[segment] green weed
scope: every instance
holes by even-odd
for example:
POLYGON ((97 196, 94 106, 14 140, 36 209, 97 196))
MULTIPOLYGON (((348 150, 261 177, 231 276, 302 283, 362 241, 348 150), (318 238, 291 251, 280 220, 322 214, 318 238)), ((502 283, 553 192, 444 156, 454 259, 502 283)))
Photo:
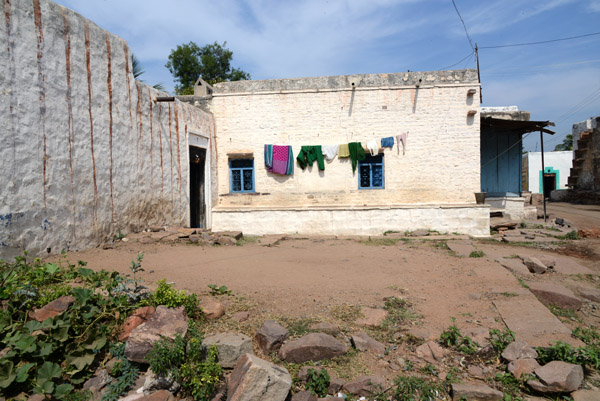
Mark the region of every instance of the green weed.
POLYGON ((515 341, 515 333, 509 329, 503 331, 496 329, 489 329, 490 338, 490 342, 497 354, 501 354, 507 346, 511 343, 515 341))
POLYGON ((195 293, 189 295, 183 290, 176 290, 172 284, 167 283, 165 279, 163 279, 158 281, 158 288, 148 298, 144 303, 156 306, 163 305, 169 308, 175 308, 180 306, 184 306, 188 317, 193 318, 199 318, 201 315, 201 310, 199 306, 199 301, 195 293))
POLYGON ((549 309, 553 314, 557 316, 579 322, 581 323, 582 321, 580 317, 576 314, 576 312, 568 308, 563 308, 555 305, 551 305, 550 304, 549 309))
POLYGON ((398 376, 394 382, 392 399, 400 401, 422 401, 439 399, 445 392, 442 386, 430 380, 419 377, 411 376, 398 376))
POLYGON ((227 286, 223 285, 219 286, 215 284, 210 284, 207 286, 211 289, 210 290, 211 295, 231 295, 231 290, 228 289, 227 286))
POLYGON ((473 252, 472 250, 469 256, 471 258, 480 258, 486 255, 485 254, 483 251, 479 250, 474 250, 473 252))
POLYGON ((453 324, 447 329, 442 332, 440 336, 440 342, 444 345, 448 347, 454 348, 460 352, 467 354, 472 354, 476 353, 480 345, 467 336, 463 336, 457 326, 453 324))
POLYGON ((330 307, 331 315, 340 320, 344 322, 351 323, 363 316, 360 306, 347 304, 343 304, 339 305, 335 305, 330 307))
POLYGON ((366 240, 362 239, 358 241, 360 243, 365 245, 374 246, 393 246, 397 244, 400 240, 399 238, 394 238, 368 237, 368 239, 366 240))
POLYGON ((326 369, 322 368, 320 371, 310 368, 307 373, 306 390, 311 391, 315 395, 319 397, 325 397, 330 383, 330 377, 326 369))

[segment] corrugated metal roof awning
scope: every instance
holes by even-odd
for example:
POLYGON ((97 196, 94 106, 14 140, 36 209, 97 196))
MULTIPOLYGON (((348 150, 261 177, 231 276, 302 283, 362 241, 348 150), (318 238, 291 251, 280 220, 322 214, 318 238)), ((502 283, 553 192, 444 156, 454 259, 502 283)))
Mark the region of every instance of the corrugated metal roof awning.
POLYGON ((545 128, 548 126, 555 126, 554 122, 546 121, 523 121, 502 119, 491 117, 481 117, 481 124, 482 132, 484 132, 484 128, 492 131, 501 132, 526 134, 525 133, 541 131, 545 133, 553 135, 555 132, 545 128))

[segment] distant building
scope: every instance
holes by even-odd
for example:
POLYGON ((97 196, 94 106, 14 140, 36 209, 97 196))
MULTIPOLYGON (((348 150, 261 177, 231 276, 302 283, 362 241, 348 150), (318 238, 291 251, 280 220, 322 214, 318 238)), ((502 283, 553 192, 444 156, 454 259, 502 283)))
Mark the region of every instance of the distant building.
POLYGON ((550 192, 554 190, 566 190, 572 164, 572 151, 556 151, 552 152, 544 152, 544 161, 545 167, 542 173, 541 152, 529 152, 523 156, 523 190, 535 193, 542 193, 542 179, 543 183, 544 193, 546 198, 550 197, 550 192))

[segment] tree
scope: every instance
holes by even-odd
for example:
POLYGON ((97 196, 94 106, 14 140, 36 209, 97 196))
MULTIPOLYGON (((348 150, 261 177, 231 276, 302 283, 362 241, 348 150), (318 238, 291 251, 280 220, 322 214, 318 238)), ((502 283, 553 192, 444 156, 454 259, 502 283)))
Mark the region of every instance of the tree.
MULTIPOLYGON (((131 55, 132 67, 132 71, 134 78, 135 79, 141 82, 145 81, 140 78, 145 72, 145 70, 144 70, 142 65, 138 58, 132 53, 131 55)), ((165 90, 164 85, 161 83, 157 83, 152 86, 153 88, 158 90, 163 91, 165 90)))
POLYGON ((571 134, 567 134, 565 138, 561 144, 556 145, 554 151, 563 151, 572 150, 573 148, 573 138, 571 134))
POLYGON ((200 47, 192 41, 187 44, 179 45, 171 51, 166 66, 174 77, 176 82, 175 91, 178 95, 193 94, 194 83, 200 77, 211 85, 219 82, 243 80, 250 79, 250 75, 240 69, 232 67, 231 63, 233 52, 226 48, 226 41, 222 45, 217 42, 200 47))

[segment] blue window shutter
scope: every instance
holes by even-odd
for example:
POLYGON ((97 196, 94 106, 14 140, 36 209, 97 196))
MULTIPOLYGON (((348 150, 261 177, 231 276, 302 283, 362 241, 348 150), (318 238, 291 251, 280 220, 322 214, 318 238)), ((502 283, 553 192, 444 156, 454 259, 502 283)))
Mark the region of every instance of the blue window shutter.
POLYGON ((229 161, 230 175, 230 193, 249 193, 254 192, 254 159, 234 159, 229 161))
POLYGON ((367 155, 365 160, 359 162, 359 189, 383 189, 385 185, 384 174, 384 168, 383 155, 379 155, 375 156, 367 155))

